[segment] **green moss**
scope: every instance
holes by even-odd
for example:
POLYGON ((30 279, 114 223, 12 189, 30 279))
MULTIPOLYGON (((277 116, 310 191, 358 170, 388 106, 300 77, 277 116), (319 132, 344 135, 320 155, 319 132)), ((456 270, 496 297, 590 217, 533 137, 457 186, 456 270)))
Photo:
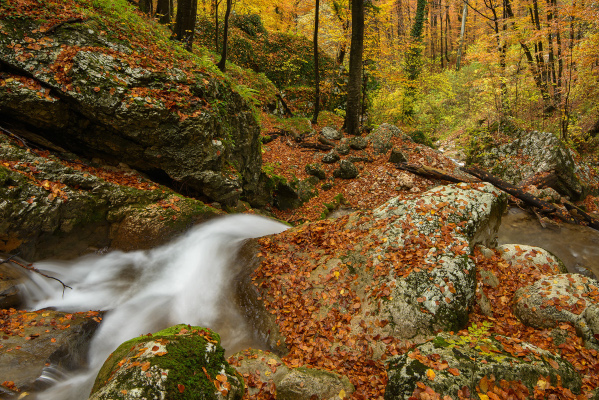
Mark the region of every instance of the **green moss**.
MULTIPOLYGON (((165 343, 167 355, 163 356, 155 356, 149 359, 150 363, 163 371, 168 370, 168 377, 165 384, 165 389, 169 396, 169 400, 193 400, 198 399, 217 400, 216 391, 213 381, 218 374, 225 374, 236 377, 243 386, 243 380, 226 361, 224 355, 224 350, 220 345, 220 336, 209 329, 180 324, 160 331, 152 335, 137 337, 125 342, 118 347, 105 363, 97 377, 92 393, 98 390, 110 379, 110 373, 115 370, 123 359, 129 359, 139 352, 146 342, 155 341, 165 343), (187 390, 179 391, 179 385, 183 385, 187 390), (214 352, 209 356, 205 353, 214 352), (181 333, 184 328, 187 332, 181 333), (211 378, 206 377, 206 372, 211 378)), ((123 382, 132 377, 134 368, 126 369, 118 379, 123 382)))

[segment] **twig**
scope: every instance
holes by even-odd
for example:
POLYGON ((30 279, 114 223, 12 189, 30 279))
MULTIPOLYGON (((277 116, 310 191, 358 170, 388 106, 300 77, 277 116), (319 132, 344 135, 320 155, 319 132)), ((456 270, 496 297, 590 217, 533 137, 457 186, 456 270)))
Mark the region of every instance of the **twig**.
POLYGON ((16 139, 20 141, 25 148, 31 149, 27 144, 25 140, 26 139, 24 139, 10 131, 0 126, 0 130, 11 136, 16 139))
POLYGON ((67 288, 73 289, 69 286, 64 283, 59 279, 55 277, 50 276, 40 271, 36 268, 32 266, 34 264, 25 265, 14 259, 17 255, 11 255, 7 259, 1 260, 3 259, 0 259, 0 263, 6 263, 10 262, 25 269, 29 271, 34 272, 47 278, 55 280, 59 282, 63 287, 63 297, 64 295, 64 290, 67 288))

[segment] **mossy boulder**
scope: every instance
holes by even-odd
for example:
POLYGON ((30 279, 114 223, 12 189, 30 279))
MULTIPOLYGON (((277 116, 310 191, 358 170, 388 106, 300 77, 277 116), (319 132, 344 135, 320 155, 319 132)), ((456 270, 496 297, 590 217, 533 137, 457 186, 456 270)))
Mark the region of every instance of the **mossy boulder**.
POLYGON ((506 399, 508 392, 521 394, 516 398, 536 399, 535 388, 540 394, 545 387, 562 385, 578 395, 581 390, 581 378, 571 364, 562 358, 521 340, 498 335, 494 336, 489 335, 485 327, 475 327, 467 332, 463 332, 459 335, 441 334, 430 341, 420 345, 409 352, 390 360, 388 367, 389 381, 385 391, 385 400, 407 399, 431 388, 441 398, 446 395, 457 399, 460 394, 479 393, 481 398, 486 398, 487 393, 498 395, 500 388, 505 394, 506 399))
POLYGON ((40 143, 40 137, 74 153, 91 159, 95 157, 115 163, 123 162, 156 180, 226 205, 235 205, 240 198, 261 206, 260 194, 264 188, 260 179, 261 159, 258 125, 252 107, 212 63, 184 51, 173 41, 169 41, 169 32, 134 13, 134 7, 125 1, 107 2, 65 2, 50 0, 43 3, 33 17, 24 17, 4 2, 0 4, 0 58, 4 69, 11 72, 0 75, 0 118, 22 129, 28 140, 40 143), (51 20, 66 21, 71 17, 77 18, 80 23, 62 23, 53 28, 51 20), (152 42, 152 50, 147 49, 147 42, 152 42))
POLYGON ((243 378, 229 365, 224 356, 224 350, 220 345, 220 336, 209 329, 180 324, 152 334, 132 339, 119 346, 106 361, 98 374, 92 390, 90 400, 110 399, 159 398, 172 400, 197 399, 213 400, 222 399, 241 399, 244 392, 243 378))
POLYGON ((19 146, 4 135, 0 135, 0 240, 0 251, 13 254, 19 252, 21 256, 31 261, 52 257, 69 258, 107 247, 129 250, 149 248, 163 243, 197 223, 221 213, 199 201, 183 197, 162 186, 153 183, 134 171, 93 167, 84 161, 75 159, 67 162, 45 152, 35 152, 19 146))

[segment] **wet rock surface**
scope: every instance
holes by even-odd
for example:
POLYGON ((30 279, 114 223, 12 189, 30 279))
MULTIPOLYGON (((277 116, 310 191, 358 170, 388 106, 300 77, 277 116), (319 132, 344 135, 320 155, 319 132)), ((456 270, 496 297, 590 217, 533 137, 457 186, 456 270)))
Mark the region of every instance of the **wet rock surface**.
POLYGON ((86 366, 89 343, 101 320, 101 313, 93 311, 82 313, 68 313, 49 310, 29 311, 9 309, 0 310, 1 329, 0 338, 0 375, 4 381, 12 381, 17 389, 25 391, 43 388, 43 383, 36 382, 46 368, 57 368, 63 371, 72 371, 80 369, 86 366))

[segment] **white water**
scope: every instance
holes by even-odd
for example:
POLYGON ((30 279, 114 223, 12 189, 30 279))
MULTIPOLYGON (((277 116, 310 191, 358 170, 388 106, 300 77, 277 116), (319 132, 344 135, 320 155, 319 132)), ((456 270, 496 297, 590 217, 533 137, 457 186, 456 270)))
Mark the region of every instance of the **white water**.
POLYGON ((30 309, 52 307, 64 311, 111 310, 105 316, 90 345, 89 369, 61 381, 39 396, 48 400, 80 400, 87 399, 97 373, 110 353, 126 340, 180 323, 209 327, 221 334, 223 347, 230 350, 252 341, 252 331, 238 312, 232 300, 234 296, 231 281, 242 266, 231 265, 243 240, 283 232, 287 227, 281 223, 251 215, 236 215, 226 217, 198 226, 174 242, 151 250, 126 253, 115 251, 102 256, 87 256, 71 262, 38 262, 36 267, 72 286, 63 293, 60 284, 37 275, 32 277, 35 283, 29 286, 30 309))

